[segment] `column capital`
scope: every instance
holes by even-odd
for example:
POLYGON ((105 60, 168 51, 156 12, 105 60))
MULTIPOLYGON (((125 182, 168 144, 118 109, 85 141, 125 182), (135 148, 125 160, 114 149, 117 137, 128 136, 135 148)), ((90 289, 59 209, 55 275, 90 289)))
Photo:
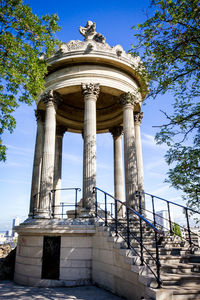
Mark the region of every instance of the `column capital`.
POLYGON ((136 125, 141 125, 141 122, 143 118, 143 112, 137 112, 139 113, 134 113, 134 121, 136 125))
POLYGON ((134 93, 129 92, 127 93, 122 94, 118 100, 118 103, 122 105, 123 107, 129 105, 131 105, 133 108, 138 102, 139 104, 139 100, 138 100, 136 92, 134 93))
POLYGON ((112 135, 114 139, 117 138, 123 134, 123 127, 121 126, 116 126, 110 129, 109 130, 109 131, 112 135))
POLYGON ((87 84, 83 83, 81 85, 82 89, 82 93, 83 97, 88 96, 90 95, 95 96, 96 100, 98 96, 100 92, 100 90, 99 83, 95 84, 91 83, 87 84))
POLYGON ((58 136, 62 137, 67 130, 67 128, 66 127, 61 125, 57 125, 56 128, 56 136, 58 136))
POLYGON ((53 90, 47 90, 49 91, 45 91, 41 96, 41 100, 47 105, 53 104, 55 107, 56 109, 57 107, 63 100, 59 93, 53 90))
POLYGON ((44 122, 45 118, 45 112, 42 110, 35 110, 35 115, 37 122, 39 121, 44 122))

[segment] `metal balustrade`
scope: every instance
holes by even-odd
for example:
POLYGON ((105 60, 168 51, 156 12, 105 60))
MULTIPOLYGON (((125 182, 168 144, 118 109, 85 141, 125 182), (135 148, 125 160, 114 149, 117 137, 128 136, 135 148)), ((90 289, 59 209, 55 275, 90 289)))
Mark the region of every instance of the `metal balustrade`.
MULTIPOLYGON (((173 231, 173 225, 176 224, 184 231, 187 233, 187 237, 181 236, 182 239, 189 242, 190 247, 198 247, 199 249, 199 245, 192 241, 192 235, 198 237, 196 238, 200 238, 200 236, 196 233, 191 230, 189 214, 197 214, 199 217, 199 222, 200 220, 200 212, 196 211, 192 209, 182 205, 151 194, 147 193, 143 191, 138 191, 136 192, 136 196, 138 199, 138 207, 142 197, 145 197, 146 203, 147 201, 147 196, 149 196, 151 200, 152 206, 152 211, 143 207, 142 206, 142 211, 145 215, 146 212, 152 215, 153 219, 153 222, 156 227, 161 226, 157 221, 156 223, 156 217, 158 217, 162 219, 167 221, 169 225, 169 229, 170 234, 180 236, 173 231), (185 216, 186 222, 186 228, 176 222, 173 222, 171 216, 171 206, 180 207, 183 211, 182 216, 185 216), (156 214, 156 200, 161 201, 166 203, 167 207, 168 217, 167 219, 163 217, 160 215, 156 214)), ((168 230, 165 226, 162 226, 162 230, 168 230)))
MULTIPOLYGON (((136 208, 134 209, 125 203, 108 193, 97 187, 93 187, 93 191, 95 198, 95 202, 87 218, 95 218, 102 219, 104 226, 111 229, 115 234, 115 236, 120 236, 123 240, 126 248, 132 250, 135 255, 139 257, 141 267, 142 266, 146 266, 154 276, 157 283, 157 287, 160 288, 162 284, 160 276, 160 272, 161 266, 159 248, 164 235, 163 231, 168 229, 158 223, 156 219, 157 216, 167 221, 169 225, 169 234, 180 236, 180 235, 173 231, 173 225, 176 223, 171 220, 171 206, 180 207, 185 213, 187 229, 180 225, 179 226, 187 232, 187 237, 181 237, 181 239, 189 242, 190 249, 198 248, 200 246, 193 242, 192 238, 193 234, 200 238, 197 234, 191 231, 190 224, 189 214, 194 213, 200 215, 200 213, 187 207, 142 191, 137 191, 133 198, 136 200, 136 208), (168 219, 156 214, 156 200, 158 200, 166 203, 168 214, 168 219), (151 234, 152 243, 155 242, 155 255, 153 255, 146 245, 146 239, 145 234, 149 231, 151 234), (151 203, 152 211, 142 206, 143 197, 150 197, 151 203), (122 218, 118 210, 119 205, 124 208, 125 214, 122 218), (151 218, 147 217, 147 213, 153 217, 151 218)), ((74 188, 70 188, 54 189, 49 191, 49 210, 51 218, 62 218, 67 217, 68 210, 65 211, 65 208, 74 207, 74 210, 70 211, 73 218, 81 218, 80 210, 82 206, 78 204, 78 193, 82 190, 76 187, 74 188), (69 191, 74 191, 74 203, 61 202, 60 205, 56 205, 56 191, 69 191)), ((34 203, 38 204, 40 193, 34 194, 34 203)), ((34 208, 32 217, 34 218, 37 211, 40 207, 38 206, 34 208)))

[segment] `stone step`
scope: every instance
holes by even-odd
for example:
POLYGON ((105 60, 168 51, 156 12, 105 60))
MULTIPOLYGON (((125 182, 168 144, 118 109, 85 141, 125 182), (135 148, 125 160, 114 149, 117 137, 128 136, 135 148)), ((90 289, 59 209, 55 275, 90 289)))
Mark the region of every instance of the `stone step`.
POLYGON ((200 255, 192 254, 183 256, 182 255, 181 262, 190 263, 200 263, 200 255))
POLYGON ((195 273, 191 272, 191 274, 161 274, 162 286, 169 286, 176 285, 186 287, 192 287, 198 289, 199 287, 200 279, 200 275, 195 273))
MULTIPOLYGON (((190 288, 186 288, 175 285, 171 285, 173 286, 170 286, 170 289, 173 293, 173 300, 199 300, 200 298, 200 292, 199 288, 194 288, 196 287, 190 288)), ((163 289, 168 289, 168 286, 164 286, 163 289)))
POLYGON ((161 272, 177 274, 191 274, 191 272, 196 273, 194 274, 199 273, 200 276, 200 263, 198 264, 193 264, 191 263, 187 264, 183 263, 171 264, 167 264, 167 263, 161 266, 161 272))

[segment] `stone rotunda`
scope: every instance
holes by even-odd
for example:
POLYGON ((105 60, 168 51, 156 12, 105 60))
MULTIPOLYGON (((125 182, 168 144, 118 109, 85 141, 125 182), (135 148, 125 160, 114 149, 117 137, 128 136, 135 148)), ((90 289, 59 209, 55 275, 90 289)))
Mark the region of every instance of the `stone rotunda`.
MULTIPOLYGON (((110 132, 113 137, 114 159, 114 197, 123 201, 123 171, 125 175, 125 203, 136 209, 135 190, 143 190, 143 171, 140 129, 142 117, 141 106, 147 92, 147 86, 137 70, 141 62, 139 57, 133 57, 125 52, 121 46, 110 47, 105 41, 105 37, 101 34, 96 32, 96 24, 89 20, 85 27, 78 28, 85 41, 75 40, 62 44, 59 50, 51 57, 47 59, 48 65, 48 73, 46 77, 45 90, 39 97, 36 114, 37 122, 37 131, 33 169, 29 218, 15 229, 19 235, 17 250, 15 273, 15 282, 29 285, 48 286, 62 285, 69 286, 98 282, 93 273, 95 269, 93 263, 94 259, 95 239, 98 221, 94 218, 95 204, 95 194, 92 189, 97 186, 96 179, 96 134, 110 132), (78 211, 78 218, 74 220, 69 218, 64 220, 59 218, 60 191, 61 186, 62 148, 63 135, 66 131, 83 135, 83 153, 83 177, 81 206, 78 211), (124 168, 123 166, 121 138, 123 133, 124 143, 124 168), (50 195, 52 190, 56 191, 53 198, 50 195), (47 252, 50 247, 53 252, 47 252), (54 214, 51 213, 54 207, 54 214)), ((125 213, 118 203, 119 217, 123 218, 125 213)))

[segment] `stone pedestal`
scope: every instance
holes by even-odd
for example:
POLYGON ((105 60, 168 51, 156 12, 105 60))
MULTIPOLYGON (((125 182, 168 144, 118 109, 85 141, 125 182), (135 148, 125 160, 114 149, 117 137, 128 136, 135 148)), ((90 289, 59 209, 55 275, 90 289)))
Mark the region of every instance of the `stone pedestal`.
MULTIPOLYGON (((69 286, 92 285, 91 277, 92 257, 92 237, 95 233, 95 229, 94 225, 85 224, 77 221, 77 224, 69 224, 66 220, 62 222, 57 220, 52 221, 43 219, 31 220, 15 228, 19 235, 16 256, 14 281, 19 284, 33 286, 49 287, 60 286, 69 286), (42 278, 44 247, 44 237, 60 237, 60 250, 58 251, 59 255, 59 275, 57 280, 51 278, 42 278)), ((48 273, 47 275, 44 277, 48 277, 48 273)))

